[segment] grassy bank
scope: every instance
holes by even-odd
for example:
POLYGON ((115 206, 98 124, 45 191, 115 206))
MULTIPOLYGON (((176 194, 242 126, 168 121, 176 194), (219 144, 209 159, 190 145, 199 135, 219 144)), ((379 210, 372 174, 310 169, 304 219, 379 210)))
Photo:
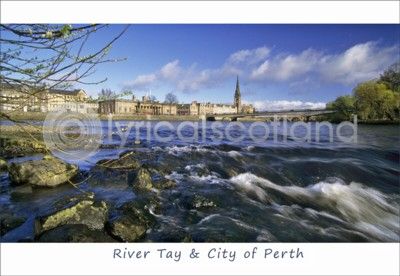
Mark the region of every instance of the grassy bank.
MULTIPOLYGON (((114 114, 112 117, 113 120, 122 121, 198 121, 205 117, 204 116, 184 115, 143 115, 131 114, 133 115, 126 114, 122 115, 114 114)), ((47 113, 35 112, 23 112, 19 113, 12 113, 11 118, 18 121, 44 121, 46 117, 47 113)), ((313 117, 311 121, 321 122, 326 121, 337 124, 343 121, 349 121, 342 118, 339 118, 334 115, 322 115, 313 117)), ((358 124, 385 125, 393 125, 400 124, 400 120, 398 119, 396 120, 358 120, 358 124)), ((244 118, 238 118, 238 121, 247 122, 251 122, 270 121, 274 118, 268 118, 268 119, 260 117, 250 118, 252 117, 246 117, 244 118)), ((106 115, 100 114, 99 119, 103 121, 106 121, 110 118, 106 115)))
MULTIPOLYGON (((155 121, 196 121, 201 120, 202 116, 197 116, 191 115, 187 116, 177 115, 148 115, 126 114, 113 114, 112 119, 115 120, 138 121, 150 120, 155 121)), ((48 113, 40 112, 21 112, 17 113, 13 113, 7 114, 14 120, 21 121, 19 120, 28 121, 44 121, 48 113)), ((99 114, 99 120, 108 120, 110 116, 102 114, 99 114)))

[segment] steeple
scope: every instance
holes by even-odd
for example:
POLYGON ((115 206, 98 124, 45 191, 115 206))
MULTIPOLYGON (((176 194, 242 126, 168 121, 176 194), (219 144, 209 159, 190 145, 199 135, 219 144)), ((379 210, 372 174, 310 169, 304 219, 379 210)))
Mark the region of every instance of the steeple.
POLYGON ((235 88, 234 101, 234 105, 236 109, 237 114, 241 113, 241 97, 240 90, 239 79, 237 75, 236 90, 235 88))
POLYGON ((238 97, 242 96, 240 94, 240 90, 239 79, 237 75, 237 79, 235 93, 235 98, 238 97))

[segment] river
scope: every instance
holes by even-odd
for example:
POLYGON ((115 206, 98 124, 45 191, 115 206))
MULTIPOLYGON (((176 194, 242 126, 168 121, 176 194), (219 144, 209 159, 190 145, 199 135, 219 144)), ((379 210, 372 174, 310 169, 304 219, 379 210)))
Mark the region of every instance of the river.
MULTIPOLYGON (((400 227, 399 208, 400 204, 399 175, 400 127, 396 125, 358 125, 356 142, 342 141, 334 134, 332 142, 327 128, 322 127, 317 140, 315 123, 311 123, 311 141, 300 141, 299 137, 304 137, 305 129, 298 127, 292 134, 285 135, 282 126, 276 129, 277 133, 270 133, 266 139, 262 127, 254 127, 254 135, 260 139, 256 141, 248 133, 251 123, 243 123, 244 129, 232 127, 230 132, 231 140, 226 135, 217 141, 211 122, 207 122, 204 128, 199 131, 199 138, 189 142, 194 133, 193 127, 185 126, 181 132, 187 141, 168 128, 160 128, 157 133, 162 137, 169 137, 169 141, 161 141, 152 133, 140 131, 141 145, 134 145, 136 132, 128 128, 126 145, 119 147, 121 139, 114 121, 110 137, 103 134, 101 148, 86 160, 76 161, 83 173, 90 174, 90 170, 99 159, 117 158, 120 153, 132 149, 140 153, 143 162, 150 161, 168 168, 168 178, 177 182, 176 187, 156 192, 161 206, 161 212, 154 213, 157 223, 146 234, 142 241, 153 241, 158 242, 175 241, 179 235, 190 236, 190 240, 196 242, 212 241, 245 242, 316 242, 399 241, 400 227), (188 203, 195 195, 208 200, 211 208, 194 208, 188 203)), ((56 203, 69 196, 79 193, 73 186, 65 185, 51 189, 37 189, 25 194, 20 188, 11 186, 6 171, 0 174, 0 208, 29 218, 23 225, 2 237, 3 241, 29 240, 31 236, 30 228, 34 218, 55 208, 56 203)), ((98 199, 104 200, 112 206, 118 206, 137 197, 131 187, 103 179, 96 185, 84 182, 79 185, 80 189, 93 192, 98 199)), ((9 160, 17 162, 41 157, 37 155, 9 160)), ((105 134, 109 129, 108 122, 102 122, 102 130, 105 134)), ((180 122, 171 122, 172 127, 177 128, 180 122)), ((127 121, 119 121, 119 125, 128 125, 127 121)), ((228 123, 222 123, 221 128, 226 129, 228 123)), ((344 132, 349 138, 353 132, 344 132)), ((152 122, 152 131, 156 122, 152 122)))

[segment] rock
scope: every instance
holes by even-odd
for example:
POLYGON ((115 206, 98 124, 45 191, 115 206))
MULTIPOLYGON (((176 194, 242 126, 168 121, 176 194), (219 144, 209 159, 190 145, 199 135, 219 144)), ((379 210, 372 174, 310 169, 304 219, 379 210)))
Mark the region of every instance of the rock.
POLYGON ((107 223, 106 227, 109 233, 114 237, 119 240, 127 242, 131 242, 136 241, 140 239, 145 235, 147 230, 155 223, 155 217, 149 212, 155 201, 153 197, 141 197, 132 202, 125 203, 119 210, 123 213, 111 221, 107 223))
POLYGON ((46 154, 48 155, 44 155, 42 159, 45 160, 51 160, 57 158, 52 155, 46 154))
POLYGON ((78 166, 66 163, 56 158, 52 158, 50 159, 46 159, 29 161, 20 163, 11 163, 9 167, 9 176, 12 183, 17 184, 30 184, 34 186, 53 187, 61 184, 66 182, 78 173, 78 166))
POLYGON ((136 169, 140 167, 140 164, 137 159, 135 155, 135 152, 131 151, 129 151, 121 154, 118 159, 112 159, 100 160, 95 164, 99 167, 106 169, 114 169, 127 170, 131 170, 136 169))
POLYGON ((25 218, 12 215, 13 214, 6 214, 2 213, 0 217, 0 235, 2 236, 11 230, 12 230, 22 225, 26 220, 25 218))
POLYGON ((152 183, 154 187, 161 190, 163 189, 167 189, 172 188, 176 186, 176 182, 174 180, 168 179, 161 173, 157 170, 153 168, 149 170, 151 174, 152 183))
POLYGON ((139 190, 150 190, 154 187, 153 186, 151 175, 149 171, 146 166, 143 166, 139 169, 138 169, 134 177, 133 182, 134 189, 139 190))
POLYGON ((0 171, 7 170, 8 166, 7 161, 4 161, 6 160, 0 158, 0 171))
POLYGON ((119 217, 112 221, 107 224, 107 229, 111 235, 119 240, 126 242, 133 242, 138 240, 144 236, 148 228, 146 222, 134 217, 126 215, 119 217))
POLYGON ((108 217, 108 207, 104 201, 98 202, 88 199, 87 200, 83 200, 69 207, 46 216, 37 218, 35 222, 36 232, 37 234, 41 234, 43 232, 57 227, 62 225, 71 224, 82 224, 86 225, 91 229, 96 229, 98 230, 103 229, 105 222, 108 217))
POLYGON ((88 180, 90 185, 101 185, 104 187, 105 183, 104 179, 107 179, 106 184, 108 186, 127 186, 130 182, 129 180, 134 178, 135 172, 140 166, 135 153, 131 151, 120 155, 120 159, 114 159, 102 160, 96 163, 96 165, 89 171, 91 176, 88 180))
POLYGON ((47 149, 44 143, 40 141, 32 139, 7 138, 0 138, 0 156, 10 157, 23 156, 30 154, 39 153, 46 153, 47 149))
POLYGON ((40 242, 117 242, 113 238, 108 235, 103 231, 99 230, 94 230, 90 229, 87 225, 81 224, 73 224, 69 225, 63 225, 53 229, 46 231, 41 234, 37 240, 40 242))
POLYGON ((176 182, 173 180, 168 179, 164 179, 160 181, 154 183, 155 188, 160 189, 168 189, 172 188, 176 186, 176 182))
POLYGON ((208 199, 203 196, 197 194, 192 197, 186 198, 183 199, 183 203, 186 208, 191 209, 211 208, 217 206, 212 200, 208 199))

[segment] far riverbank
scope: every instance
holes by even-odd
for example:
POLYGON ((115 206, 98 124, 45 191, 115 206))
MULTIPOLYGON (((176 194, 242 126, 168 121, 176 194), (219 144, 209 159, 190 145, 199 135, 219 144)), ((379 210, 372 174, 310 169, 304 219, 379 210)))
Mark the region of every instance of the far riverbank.
MULTIPOLYGON (((205 117, 203 114, 202 116, 196 115, 163 115, 123 114, 113 114, 112 117, 113 120, 122 121, 198 121, 204 119, 205 117)), ((42 112, 22 112, 18 113, 14 113, 10 114, 11 118, 16 121, 44 121, 48 113, 42 112)), ((358 120, 358 124, 377 125, 393 125, 400 124, 400 120, 398 119, 396 120, 358 120)), ((333 119, 327 115, 323 115, 319 116, 311 117, 310 121, 317 122, 327 121, 331 123, 337 124, 341 122, 333 119)), ((239 118, 238 121, 248 122, 265 121, 273 121, 273 118, 269 118, 257 117, 255 118, 249 117, 245 118, 239 118)), ((103 121, 107 121, 109 119, 109 115, 99 114, 99 119, 103 121)), ((4 118, 0 118, 1 121, 4 118)), ((229 121, 228 119, 223 121, 229 121)))

